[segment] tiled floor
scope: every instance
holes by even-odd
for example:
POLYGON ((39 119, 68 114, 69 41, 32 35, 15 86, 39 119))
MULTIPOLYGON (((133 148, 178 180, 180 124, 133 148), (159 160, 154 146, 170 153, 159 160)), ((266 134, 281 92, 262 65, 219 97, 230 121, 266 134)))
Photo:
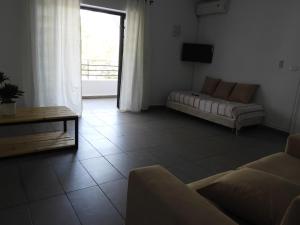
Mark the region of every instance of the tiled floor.
MULTIPOLYGON (((238 137, 232 134, 231 130, 208 122, 166 109, 153 109, 142 114, 120 113, 115 108, 116 101, 112 99, 102 100, 84 100, 84 111, 80 124, 80 145, 78 151, 61 151, 0 160, 0 225, 92 225, 96 224, 107 225, 118 225, 124 223, 128 173, 132 168, 157 164, 163 165, 185 182, 189 182, 206 177, 225 170, 231 169, 264 156, 283 150, 286 139, 285 134, 263 127, 256 127, 243 130, 238 137)), ((13 129, 0 130, 2 136, 18 133, 37 132, 43 130, 58 129, 58 123, 51 126, 20 127, 13 129)))

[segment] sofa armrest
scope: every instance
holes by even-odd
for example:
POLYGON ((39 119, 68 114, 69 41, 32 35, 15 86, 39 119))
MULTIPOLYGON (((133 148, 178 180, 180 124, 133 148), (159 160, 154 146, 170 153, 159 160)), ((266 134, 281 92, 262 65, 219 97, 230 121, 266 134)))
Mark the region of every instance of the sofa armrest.
POLYGON ((300 196, 297 196, 292 202, 286 211, 285 215, 282 220, 281 225, 299 225, 300 223, 300 216, 299 218, 300 210, 300 196))
POLYGON ((184 184, 166 170, 159 166, 154 166, 150 167, 138 169, 131 172, 129 178, 127 202, 127 206, 126 225, 209 225, 237 225, 237 224, 204 198, 184 184))
POLYGON ((288 138, 288 139, 286 147, 285 152, 290 155, 296 157, 300 159, 300 134, 296 134, 294 135, 290 135, 288 138))

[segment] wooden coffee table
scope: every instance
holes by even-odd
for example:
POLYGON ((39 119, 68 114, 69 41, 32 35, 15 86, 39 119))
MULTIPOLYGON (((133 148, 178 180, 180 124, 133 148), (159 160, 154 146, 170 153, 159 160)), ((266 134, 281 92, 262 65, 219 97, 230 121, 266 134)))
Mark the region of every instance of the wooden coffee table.
POLYGON ((66 107, 62 107, 46 107, 24 108, 18 108, 16 115, 12 116, 0 116, 0 126, 9 126, 27 124, 43 123, 56 122, 63 122, 63 131, 59 132, 52 132, 42 133, 20 136, 4 138, 0 138, 0 157, 6 157, 20 155, 37 152, 59 149, 67 148, 71 148, 78 149, 78 117, 76 114, 66 107), (67 121, 75 121, 75 137, 71 137, 67 132, 67 121))

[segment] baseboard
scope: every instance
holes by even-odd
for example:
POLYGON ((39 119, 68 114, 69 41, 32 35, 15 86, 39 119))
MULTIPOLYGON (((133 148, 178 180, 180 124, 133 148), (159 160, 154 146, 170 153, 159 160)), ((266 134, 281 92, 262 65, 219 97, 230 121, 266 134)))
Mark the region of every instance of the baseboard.
POLYGON ((284 133, 289 134, 290 133, 289 130, 288 130, 285 128, 280 127, 272 123, 268 122, 264 122, 263 125, 266 127, 272 128, 272 129, 280 131, 284 133))
POLYGON ((148 109, 157 109, 166 108, 166 106, 164 105, 152 105, 148 107, 150 108, 148 109))

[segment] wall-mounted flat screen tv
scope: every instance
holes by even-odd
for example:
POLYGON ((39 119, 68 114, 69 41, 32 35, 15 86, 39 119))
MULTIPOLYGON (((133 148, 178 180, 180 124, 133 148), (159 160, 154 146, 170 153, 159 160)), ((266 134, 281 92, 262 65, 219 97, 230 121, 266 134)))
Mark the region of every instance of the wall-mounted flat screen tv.
POLYGON ((213 45, 205 44, 198 44, 188 43, 184 43, 182 49, 182 53, 181 57, 182 61, 196 62, 207 63, 212 63, 214 50, 214 46, 213 45))

